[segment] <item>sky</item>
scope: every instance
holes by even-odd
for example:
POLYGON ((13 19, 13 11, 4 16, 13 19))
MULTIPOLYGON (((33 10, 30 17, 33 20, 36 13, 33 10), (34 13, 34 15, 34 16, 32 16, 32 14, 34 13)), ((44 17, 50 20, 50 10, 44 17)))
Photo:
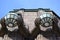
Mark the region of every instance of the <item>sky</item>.
POLYGON ((42 8, 50 8, 52 10, 60 17, 60 0, 0 0, 0 18, 4 17, 8 12, 14 9, 18 9, 22 8, 29 9, 42 8))

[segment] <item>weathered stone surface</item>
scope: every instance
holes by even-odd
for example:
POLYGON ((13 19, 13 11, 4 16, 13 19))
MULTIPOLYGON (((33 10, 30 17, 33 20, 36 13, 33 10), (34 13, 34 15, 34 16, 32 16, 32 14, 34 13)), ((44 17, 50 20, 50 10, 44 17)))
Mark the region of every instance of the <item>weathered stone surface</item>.
MULTIPOLYGON (((20 10, 16 10, 13 12, 22 14, 23 19, 25 24, 25 26, 29 31, 31 33, 33 29, 34 31, 35 25, 35 23, 34 22, 36 18, 41 17, 39 16, 45 13, 49 13, 53 15, 53 13, 49 10, 51 9, 46 9, 48 10, 44 9, 40 10, 41 9, 37 10, 39 9, 32 11, 34 10, 29 9, 31 10, 27 9, 29 10, 24 9, 26 10, 23 9, 23 10, 18 9, 20 10)), ((9 37, 7 33, 5 36, 4 34, 4 38, 0 37, 0 40, 25 40, 21 35, 13 33, 15 34, 11 35, 13 34, 8 34, 10 35, 9 37)), ((36 36, 38 37, 34 39, 37 40, 60 40, 60 37, 57 37, 57 38, 54 36, 50 37, 49 39, 44 37, 44 36, 40 34, 36 36)), ((12 11, 11 10, 11 12, 12 12, 12 11)), ((60 22, 59 21, 59 23, 60 23, 60 22)), ((59 25, 59 24, 58 23, 58 25, 59 25)), ((60 29, 60 26, 59 27, 60 29)), ((43 29, 44 29, 44 28, 43 27, 43 29)))

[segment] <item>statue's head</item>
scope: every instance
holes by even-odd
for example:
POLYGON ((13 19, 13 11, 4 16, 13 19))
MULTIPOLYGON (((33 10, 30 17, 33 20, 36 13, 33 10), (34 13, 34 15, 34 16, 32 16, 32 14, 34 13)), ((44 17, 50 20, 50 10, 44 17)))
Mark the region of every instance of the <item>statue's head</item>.
MULTIPOLYGON (((38 19, 40 23, 41 24, 37 24, 40 28, 40 30, 44 31, 52 29, 53 21, 52 19, 55 17, 51 14, 47 13, 44 14, 40 15, 40 17, 35 20, 37 20, 38 19)), ((37 22, 36 21, 36 23, 37 23, 37 22)))
POLYGON ((10 13, 5 16, 5 21, 6 27, 9 31, 13 31, 18 30, 18 20, 21 19, 21 13, 20 15, 17 13, 10 13))

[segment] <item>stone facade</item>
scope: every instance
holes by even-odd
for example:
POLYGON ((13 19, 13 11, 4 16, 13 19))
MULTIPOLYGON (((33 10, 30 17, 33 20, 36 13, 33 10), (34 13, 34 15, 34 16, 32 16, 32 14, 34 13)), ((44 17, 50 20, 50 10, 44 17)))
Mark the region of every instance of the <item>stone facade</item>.
MULTIPOLYGON (((34 30, 34 28, 36 28, 36 26, 35 26, 35 19, 40 17, 41 15, 45 13, 48 13, 56 17, 60 21, 59 17, 55 15, 50 9, 43 9, 43 8, 39 8, 39 9, 14 9, 14 11, 12 11, 12 12, 19 13, 19 14, 22 14, 23 20, 24 20, 25 27, 29 30, 30 34, 32 33, 33 30, 34 30)), ((1 38, 2 40, 16 40, 19 39, 19 40, 26 40, 22 36, 21 37, 16 35, 16 36, 12 37, 12 39, 8 37, 8 35, 6 35, 4 36, 4 39, 3 38, 1 38), (6 39, 5 37, 7 37, 6 39), (17 38, 17 37, 19 37, 17 38), (16 39, 15 39, 16 38, 16 39)), ((47 38, 43 37, 43 35, 40 34, 37 35, 37 37, 35 38, 35 40, 57 40, 55 37, 54 38, 51 37, 50 39, 47 39, 47 38), (54 38, 55 38, 55 39, 54 38)), ((58 37, 58 40, 60 40, 60 38, 58 37)), ((60 28, 60 25, 58 24, 60 28)), ((11 12, 11 11, 10 12, 11 12)), ((59 22, 60 23, 60 22, 59 22)))

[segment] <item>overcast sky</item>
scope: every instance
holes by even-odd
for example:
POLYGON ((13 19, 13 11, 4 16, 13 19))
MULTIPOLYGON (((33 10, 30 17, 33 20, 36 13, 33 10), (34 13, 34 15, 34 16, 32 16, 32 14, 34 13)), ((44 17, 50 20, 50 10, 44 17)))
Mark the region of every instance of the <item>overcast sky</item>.
POLYGON ((10 10, 23 8, 49 8, 55 12, 59 17, 60 15, 60 0, 0 0, 0 18, 4 17, 10 10))

